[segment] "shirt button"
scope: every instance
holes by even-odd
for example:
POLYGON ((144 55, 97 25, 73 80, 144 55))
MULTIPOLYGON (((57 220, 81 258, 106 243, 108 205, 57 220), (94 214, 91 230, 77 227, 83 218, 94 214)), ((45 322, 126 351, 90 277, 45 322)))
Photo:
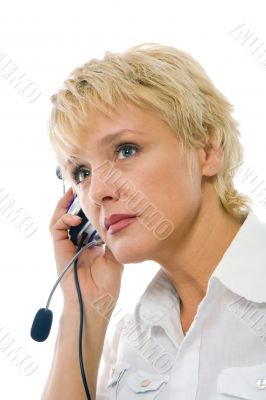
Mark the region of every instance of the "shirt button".
POLYGON ((146 379, 144 380, 140 383, 141 388, 142 387, 147 387, 151 382, 152 381, 148 379, 146 379))
POLYGON ((266 389, 266 379, 259 379, 256 381, 257 389, 266 389))

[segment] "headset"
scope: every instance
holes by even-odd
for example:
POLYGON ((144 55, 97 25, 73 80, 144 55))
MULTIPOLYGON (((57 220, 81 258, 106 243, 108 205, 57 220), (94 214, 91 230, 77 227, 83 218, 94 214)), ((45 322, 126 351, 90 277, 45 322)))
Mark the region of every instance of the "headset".
MULTIPOLYGON (((68 206, 67 211, 69 214, 81 216, 82 220, 78 226, 68 229, 69 238, 77 247, 77 251, 75 255, 65 267, 60 274, 49 295, 45 308, 40 308, 36 314, 32 324, 30 334, 32 339, 38 342, 42 342, 46 340, 49 335, 51 329, 53 317, 52 311, 48 308, 54 292, 56 288, 65 274, 74 263, 74 277, 80 308, 80 318, 79 339, 79 343, 78 347, 80 368, 85 392, 88 400, 92 400, 91 399, 83 364, 82 344, 83 322, 83 302, 78 279, 77 268, 78 257, 85 249, 93 246, 97 246, 105 244, 82 210, 79 203, 78 197, 76 195, 68 206)), ((63 194, 65 194, 65 184, 59 165, 56 169, 56 176, 63 181, 63 194)))

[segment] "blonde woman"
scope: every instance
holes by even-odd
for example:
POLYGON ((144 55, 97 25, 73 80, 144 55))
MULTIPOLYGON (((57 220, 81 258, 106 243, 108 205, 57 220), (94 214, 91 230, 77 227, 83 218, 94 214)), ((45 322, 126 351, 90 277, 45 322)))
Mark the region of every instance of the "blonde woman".
MULTIPOLYGON (((163 400, 265 399, 266 390, 266 227, 252 211, 249 198, 235 189, 233 179, 244 157, 237 123, 232 116, 233 107, 213 84, 202 67, 188 54, 175 48, 148 42, 121 53, 107 52, 102 60, 94 59, 73 71, 60 90, 50 98, 53 105, 49 127, 51 142, 63 175, 71 187, 57 204, 50 225, 58 274, 76 253, 77 247, 69 240, 68 229, 79 225, 80 220, 66 212, 75 193, 78 197, 82 209, 106 244, 88 249, 79 256, 78 273, 84 308, 83 357, 91 399, 104 400, 156 399, 163 400), (138 263, 151 259, 161 267, 139 300, 133 313, 116 321, 113 330, 107 331, 119 295, 124 265, 138 263), (105 165, 112 167, 103 173, 105 165)), ((41 400, 61 400, 86 399, 78 359, 79 305, 72 269, 61 282, 64 302, 51 370, 41 400)))

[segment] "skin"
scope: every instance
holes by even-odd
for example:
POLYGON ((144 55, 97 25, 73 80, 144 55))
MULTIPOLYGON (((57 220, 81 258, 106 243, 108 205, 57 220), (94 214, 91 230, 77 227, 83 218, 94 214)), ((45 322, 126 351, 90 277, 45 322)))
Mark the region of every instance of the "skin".
POLYGON ((92 171, 78 186, 73 186, 78 195, 81 207, 117 260, 124 264, 152 260, 158 263, 168 275, 180 296, 181 322, 184 333, 188 330, 194 318, 199 304, 205 295, 209 278, 241 226, 222 206, 212 184, 212 177, 223 167, 223 149, 212 146, 206 149, 201 148, 195 151, 195 161, 193 169, 193 180, 189 180, 188 169, 178 139, 165 122, 156 114, 150 111, 142 110, 131 104, 125 104, 117 109, 117 114, 110 118, 98 112, 91 112, 88 118, 83 146, 79 156, 85 163, 85 167, 92 171), (172 233, 162 241, 141 221, 142 215, 125 229, 111 236, 103 226, 103 218, 115 213, 135 213, 126 207, 126 200, 131 194, 117 183, 103 182, 93 171, 107 160, 111 161, 122 177, 134 183, 136 190, 142 193, 173 225, 172 233), (98 141, 106 135, 125 129, 129 131, 116 144, 123 142, 133 143, 140 147, 138 153, 132 149, 115 154, 112 145, 100 146, 98 141))

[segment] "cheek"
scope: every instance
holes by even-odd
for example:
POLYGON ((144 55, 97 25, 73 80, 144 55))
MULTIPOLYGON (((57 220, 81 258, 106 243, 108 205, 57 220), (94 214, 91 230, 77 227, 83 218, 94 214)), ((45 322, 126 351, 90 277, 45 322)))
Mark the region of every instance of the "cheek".
POLYGON ((149 168, 145 168, 145 172, 141 173, 138 176, 134 175, 134 191, 130 196, 124 192, 123 195, 125 200, 125 209, 130 209, 130 211, 143 216, 153 213, 157 211, 164 216, 168 208, 167 202, 169 202, 172 197, 171 193, 172 193, 174 182, 174 178, 169 177, 168 168, 167 170, 157 163, 157 166, 149 165, 149 168))
POLYGON ((85 193, 87 192, 83 191, 85 192, 80 192, 78 198, 79 196, 79 202, 82 209, 84 213, 88 219, 92 224, 95 228, 97 228, 96 225, 99 224, 99 219, 100 211, 99 207, 96 207, 91 204, 91 201, 89 201, 88 197, 85 193))
POLYGON ((165 165, 158 165, 148 174, 145 173, 145 177, 143 181, 140 181, 140 186, 151 201, 160 211, 170 216, 173 212, 196 206, 199 202, 201 195, 201 183, 200 176, 196 173, 191 180, 188 172, 184 166, 177 163, 170 165, 166 161, 165 165))

